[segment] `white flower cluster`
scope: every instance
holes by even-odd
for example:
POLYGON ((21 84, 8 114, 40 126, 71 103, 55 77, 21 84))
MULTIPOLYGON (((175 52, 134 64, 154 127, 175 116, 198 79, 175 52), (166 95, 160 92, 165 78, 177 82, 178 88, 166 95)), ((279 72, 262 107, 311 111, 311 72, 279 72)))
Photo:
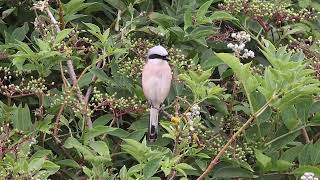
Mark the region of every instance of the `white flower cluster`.
POLYGON ((199 118, 200 116, 200 109, 199 105, 196 104, 191 107, 191 112, 187 112, 186 115, 188 119, 190 126, 190 131, 194 131, 193 122, 193 121, 195 118, 199 118))
POLYGON ((235 41, 235 43, 231 43, 227 44, 227 47, 232 49, 237 57, 242 58, 247 58, 251 57, 252 59, 255 55, 254 52, 245 48, 245 44, 250 41, 251 41, 251 38, 249 34, 248 34, 244 31, 239 31, 241 32, 233 33, 232 32, 231 36, 235 41), (242 56, 241 54, 242 52, 242 56))
POLYGON ((302 180, 319 180, 319 178, 314 176, 316 175, 315 174, 311 172, 305 172, 304 175, 303 175, 299 178, 302 180))

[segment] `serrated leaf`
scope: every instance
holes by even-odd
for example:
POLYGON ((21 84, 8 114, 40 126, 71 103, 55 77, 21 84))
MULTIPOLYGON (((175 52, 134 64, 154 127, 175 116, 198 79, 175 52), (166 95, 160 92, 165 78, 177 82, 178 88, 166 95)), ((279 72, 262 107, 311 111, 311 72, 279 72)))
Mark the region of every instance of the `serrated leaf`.
POLYGON ((192 26, 192 11, 190 7, 188 8, 187 9, 184 14, 184 31, 185 31, 190 27, 192 26))
POLYGON ((105 142, 101 141, 92 141, 94 142, 90 142, 89 145, 93 150, 102 156, 106 157, 106 158, 111 160, 109 149, 109 148, 105 142))
POLYGON ((299 122, 299 121, 296 109, 293 105, 289 106, 288 106, 282 109, 281 108, 281 113, 282 119, 284 123, 289 130, 291 130, 297 127, 299 122))
POLYGON ((58 161, 56 163, 62 166, 70 167, 77 168, 81 168, 79 164, 75 161, 71 159, 66 159, 58 161))
POLYGON ((258 164, 259 164, 262 169, 266 169, 271 163, 271 158, 268 156, 264 155, 261 151, 256 149, 255 151, 255 155, 257 159, 258 164))
POLYGON ((69 35, 73 29, 74 28, 70 29, 65 29, 57 33, 57 35, 55 39, 54 44, 57 45, 59 43, 69 35))
POLYGON ((213 173, 213 177, 218 178, 224 178, 228 179, 241 177, 244 178, 254 178, 258 177, 254 175, 249 171, 244 169, 242 169, 238 167, 223 167, 218 169, 213 173))
POLYGON ((17 28, 13 31, 11 35, 15 40, 22 41, 26 38, 25 37, 29 30, 29 27, 27 22, 25 22, 23 26, 17 28))
POLYGON ((208 18, 212 21, 216 21, 227 20, 237 20, 237 18, 236 18, 227 12, 225 11, 216 11, 208 18))
POLYGON ((120 169, 119 176, 120 174, 120 179, 123 180, 127 180, 128 179, 128 175, 126 174, 128 174, 126 166, 125 165, 120 169))
POLYGON ((273 165, 274 167, 272 168, 278 171, 286 171, 290 169, 293 165, 293 164, 287 161, 283 160, 278 160, 274 162, 273 165))
POLYGON ((191 165, 184 163, 180 163, 176 165, 175 168, 177 168, 185 170, 194 170, 196 169, 191 166, 191 165))
POLYGON ((99 79, 104 82, 106 82, 110 81, 110 80, 107 74, 101 69, 93 68, 95 69, 91 69, 90 72, 94 74, 99 79))
POLYGON ((99 26, 96 25, 91 23, 84 23, 88 28, 89 26, 89 29, 96 33, 100 33, 101 31, 99 27, 99 26))
POLYGON ((106 126, 99 126, 95 127, 91 129, 89 129, 86 133, 85 131, 84 138, 84 144, 87 144, 89 140, 90 140, 98 136, 109 133, 110 132, 114 131, 118 128, 114 128, 106 126))
POLYGON ((153 176, 157 171, 160 166, 161 159, 159 158, 155 159, 153 159, 147 162, 144 167, 143 172, 144 177, 149 178, 153 176))
POLYGON ((45 159, 43 158, 36 158, 32 159, 28 166, 28 170, 29 172, 33 171, 40 170, 45 162, 45 159))
POLYGON ((208 13, 208 10, 213 1, 214 0, 210 0, 206 2, 202 5, 201 6, 198 10, 196 16, 197 22, 200 23, 207 23, 207 21, 204 21, 207 19, 205 15, 208 13))
POLYGON ((119 10, 124 11, 127 9, 127 5, 121 0, 103 0, 112 6, 113 7, 119 10))
POLYGON ((13 113, 12 120, 14 128, 15 128, 22 131, 28 131, 32 129, 33 124, 32 124, 30 111, 28 105, 24 105, 26 106, 24 107, 23 108, 21 103, 18 107, 16 107, 13 113))
POLYGON ((174 26, 174 25, 176 21, 176 19, 170 16, 163 14, 155 12, 152 12, 149 16, 150 20, 157 24, 165 28, 168 28, 174 26))

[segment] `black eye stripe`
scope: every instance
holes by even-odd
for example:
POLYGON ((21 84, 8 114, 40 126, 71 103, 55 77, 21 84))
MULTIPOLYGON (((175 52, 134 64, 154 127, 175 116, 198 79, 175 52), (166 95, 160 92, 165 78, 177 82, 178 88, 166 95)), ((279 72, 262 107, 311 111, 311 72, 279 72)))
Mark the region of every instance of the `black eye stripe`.
POLYGON ((147 57, 150 59, 160 59, 164 60, 169 61, 168 56, 169 55, 164 56, 157 54, 152 54, 147 57))

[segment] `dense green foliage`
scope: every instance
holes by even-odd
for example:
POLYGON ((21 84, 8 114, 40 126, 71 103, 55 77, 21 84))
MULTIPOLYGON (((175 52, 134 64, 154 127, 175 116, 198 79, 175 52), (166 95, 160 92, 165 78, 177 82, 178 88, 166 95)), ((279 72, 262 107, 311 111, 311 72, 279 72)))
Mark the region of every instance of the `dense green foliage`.
POLYGON ((320 4, 315 0, 163 0, 52 0, 47 1, 25 0, 0 0, 0 99, 0 179, 122 179, 196 179, 207 169, 204 175, 212 179, 298 179, 307 172, 313 172, 315 177, 320 177, 320 21, 320 4), (159 44, 167 48, 174 77, 170 94, 162 107, 160 136, 156 143, 150 144, 145 139, 149 119, 148 106, 141 89, 141 73, 148 49, 159 44))

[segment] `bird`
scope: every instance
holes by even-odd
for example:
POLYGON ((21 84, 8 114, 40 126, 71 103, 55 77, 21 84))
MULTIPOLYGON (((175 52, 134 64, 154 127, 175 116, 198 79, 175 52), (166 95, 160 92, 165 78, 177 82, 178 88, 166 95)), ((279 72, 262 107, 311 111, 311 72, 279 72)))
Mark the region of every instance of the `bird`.
POLYGON ((142 87, 144 95, 148 101, 151 106, 150 109, 150 115, 148 131, 148 140, 151 144, 157 140, 158 132, 158 118, 160 106, 164 101, 168 95, 170 91, 171 86, 172 74, 171 69, 168 62, 169 58, 168 53, 166 49, 160 45, 158 45, 149 49, 147 55, 147 61, 144 66, 142 70, 142 87))

